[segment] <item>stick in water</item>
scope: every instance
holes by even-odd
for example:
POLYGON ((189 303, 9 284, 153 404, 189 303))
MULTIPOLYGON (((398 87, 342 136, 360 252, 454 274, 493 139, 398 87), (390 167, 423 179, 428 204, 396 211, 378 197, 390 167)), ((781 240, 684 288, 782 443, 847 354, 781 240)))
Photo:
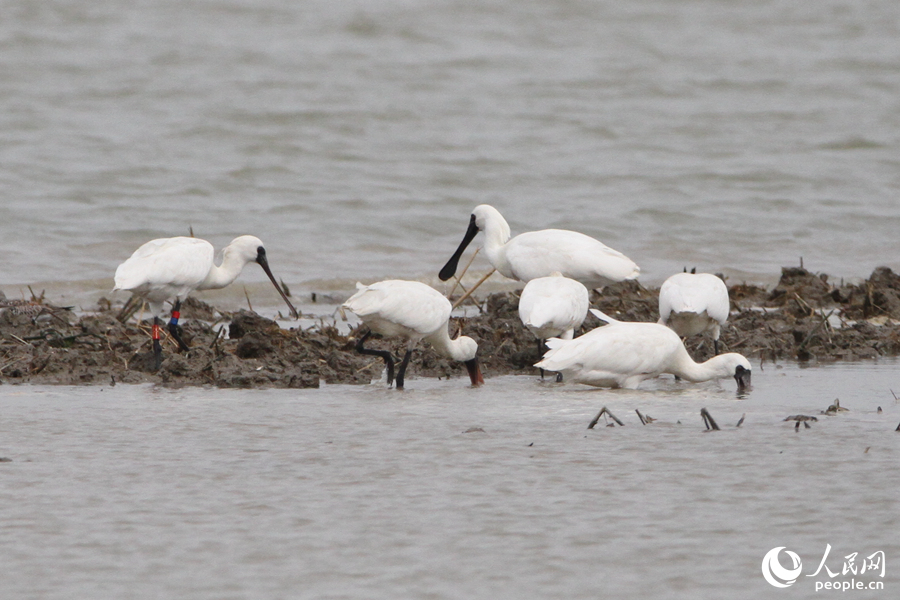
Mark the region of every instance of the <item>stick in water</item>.
POLYGON ((588 429, 593 429, 601 417, 605 414, 615 421, 620 427, 625 425, 616 417, 604 406, 597 415, 591 422, 588 427, 588 429))
POLYGON ((710 429, 715 430, 719 430, 719 427, 710 414, 706 408, 702 408, 701 413, 708 431, 710 429))

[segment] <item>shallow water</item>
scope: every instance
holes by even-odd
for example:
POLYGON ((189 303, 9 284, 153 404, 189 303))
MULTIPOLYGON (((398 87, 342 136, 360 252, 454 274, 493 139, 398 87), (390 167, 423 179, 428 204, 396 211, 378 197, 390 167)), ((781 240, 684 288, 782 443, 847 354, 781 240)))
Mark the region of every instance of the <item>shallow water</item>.
POLYGON ((0 596, 7 598, 485 598, 595 598, 599 597, 708 598, 769 597, 773 590, 760 575, 761 558, 773 547, 785 546, 803 557, 803 575, 784 597, 813 597, 814 571, 828 543, 834 547, 826 566, 839 573, 846 554, 886 552, 885 591, 882 598, 898 585, 898 499, 894 480, 900 407, 890 392, 900 388, 894 361, 801 368, 793 364, 755 366, 753 392, 736 399, 733 383, 689 385, 662 378, 637 391, 609 391, 513 376, 489 379, 483 389, 469 389, 463 380, 410 379, 404 392, 369 386, 326 386, 318 390, 213 390, 117 386, 110 388, 0 386, 0 455, 13 461, 0 464, 0 552, 5 557, 0 596), (820 419, 807 430, 782 421, 787 414, 817 414, 837 397, 850 412, 820 419), (606 405, 626 426, 585 428, 601 407, 606 405), (698 411, 707 407, 723 431, 706 433, 698 411), (658 420, 641 427, 634 408, 658 420))

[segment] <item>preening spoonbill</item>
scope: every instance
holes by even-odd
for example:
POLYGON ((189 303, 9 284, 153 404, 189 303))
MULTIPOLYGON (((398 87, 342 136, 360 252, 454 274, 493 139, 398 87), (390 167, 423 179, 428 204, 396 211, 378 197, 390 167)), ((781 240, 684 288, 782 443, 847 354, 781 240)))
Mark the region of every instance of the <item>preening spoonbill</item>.
POLYGON ((660 324, 667 325, 683 338, 708 332, 713 336, 715 353, 718 354, 718 343, 721 327, 726 321, 729 315, 730 306, 728 290, 721 278, 711 274, 678 273, 668 278, 660 288, 659 301, 660 324))
POLYGON ((299 315, 275 279, 268 264, 266 252, 261 240, 253 236, 246 235, 235 238, 223 251, 222 264, 216 267, 214 260, 214 248, 208 241, 190 237, 179 237, 156 239, 143 244, 124 262, 116 270, 114 291, 123 290, 130 291, 147 302, 154 317, 152 336, 157 370, 161 362, 160 325, 159 317, 163 314, 164 302, 175 299, 168 330, 183 351, 189 349, 177 330, 181 302, 194 290, 220 289, 227 286, 237 278, 246 264, 256 262, 262 267, 290 309, 291 315, 295 317, 299 315))
POLYGON ((443 295, 429 286, 420 282, 397 280, 389 280, 367 285, 357 283, 357 291, 342 306, 357 315, 370 330, 358 340, 356 348, 359 353, 381 356, 385 362, 389 386, 393 379, 394 362, 390 352, 364 348, 363 344, 373 331, 385 336, 404 338, 408 340, 407 350, 397 372, 396 389, 404 388, 404 376, 413 350, 420 340, 427 340, 437 352, 466 365, 472 385, 479 385, 484 383, 476 355, 478 345, 471 337, 461 336, 451 339, 447 330, 451 312, 451 304, 443 295))
POLYGON ((465 236, 456 251, 439 273, 440 280, 446 281, 455 275, 461 255, 479 231, 485 232, 484 249, 489 261, 496 270, 506 277, 526 282, 536 278, 548 276, 557 271, 563 275, 580 282, 591 289, 598 288, 620 281, 637 279, 640 272, 639 267, 623 254, 586 235, 572 231, 552 229, 523 233, 510 239, 510 228, 503 216, 492 206, 480 205, 473 210, 465 236))
POLYGON ((700 382, 718 378, 734 377, 741 392, 751 384, 751 365, 745 357, 736 353, 718 355, 702 363, 697 363, 690 357, 678 335, 671 328, 655 323, 620 322, 592 308, 592 313, 609 324, 597 328, 572 340, 550 339, 547 343, 550 349, 536 366, 552 371, 562 372, 568 381, 601 387, 637 388, 641 381, 668 373, 692 382, 700 382))
MULTIPOLYGON (((558 271, 550 276, 533 279, 527 283, 521 293, 518 308, 519 315, 522 322, 538 339, 539 356, 543 354, 544 340, 554 337, 573 339, 576 328, 580 327, 586 317, 589 306, 589 293, 586 287, 579 282, 562 276, 558 271)), ((556 379, 561 381, 561 376, 556 379)))

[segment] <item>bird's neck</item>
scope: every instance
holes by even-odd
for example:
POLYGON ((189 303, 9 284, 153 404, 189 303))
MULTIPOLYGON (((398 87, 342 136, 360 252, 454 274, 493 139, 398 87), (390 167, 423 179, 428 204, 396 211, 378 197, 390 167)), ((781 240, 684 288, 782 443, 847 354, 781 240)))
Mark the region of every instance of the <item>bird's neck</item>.
POLYGON ((484 235, 485 235, 483 248, 488 259, 495 268, 507 277, 512 277, 506 264, 505 251, 505 246, 509 240, 511 235, 509 226, 505 219, 498 213, 490 215, 486 222, 484 228, 484 235))
POLYGON ((223 254, 223 259, 220 266, 213 265, 204 281, 197 289, 201 290, 214 289, 219 289, 230 285, 240 274, 246 262, 237 252, 230 252, 227 248, 223 254))
POLYGON ((427 338, 428 341, 436 352, 457 361, 464 361, 472 358, 465 355, 465 351, 461 344, 456 340, 451 339, 447 327, 443 327, 427 338))
POLYGON ((713 379, 727 377, 731 374, 724 355, 715 356, 705 362, 699 363, 695 362, 690 356, 686 350, 682 346, 675 360, 671 373, 691 382, 703 382, 713 379))

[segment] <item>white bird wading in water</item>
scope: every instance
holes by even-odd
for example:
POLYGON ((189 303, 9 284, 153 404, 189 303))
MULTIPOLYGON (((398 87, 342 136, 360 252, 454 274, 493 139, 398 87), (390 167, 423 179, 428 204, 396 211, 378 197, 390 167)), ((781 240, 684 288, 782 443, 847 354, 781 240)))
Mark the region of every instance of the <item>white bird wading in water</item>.
POLYGON ((612 283, 636 279, 640 273, 639 267, 623 254, 586 235, 574 231, 552 229, 523 233, 510 239, 510 228, 503 216, 492 206, 480 205, 473 210, 465 236, 456 251, 439 273, 440 280, 446 281, 455 275, 461 255, 479 231, 485 232, 484 249, 490 264, 505 277, 526 282, 558 272, 564 276, 580 282, 590 289, 601 288, 612 283))
MULTIPOLYGON (((519 317, 523 323, 538 339, 538 356, 543 355, 544 340, 551 338, 572 339, 576 329, 580 327, 586 317, 589 306, 589 293, 586 287, 579 282, 562 276, 558 271, 550 276, 533 279, 527 283, 521 293, 518 306, 519 317)), ((563 376, 557 375, 557 381, 561 381, 563 376)))
POLYGON ((265 249, 261 241, 253 236, 246 235, 235 238, 224 250, 221 265, 215 266, 213 246, 208 241, 190 237, 179 237, 155 239, 140 246, 129 259, 119 265, 116 271, 114 291, 121 290, 129 291, 147 302, 154 317, 152 332, 156 370, 161 366, 160 326, 159 316, 163 314, 164 302, 175 299, 168 330, 183 351, 189 349, 177 330, 181 302, 193 291, 224 288, 236 279, 246 264, 256 262, 262 267, 288 306, 293 317, 300 316, 275 279, 269 267, 265 249))
POLYGON ((682 338, 709 332, 713 338, 715 355, 719 353, 718 343, 721 327, 727 320, 730 310, 729 294, 725 284, 720 277, 706 273, 697 274, 684 272, 672 275, 661 286, 659 294, 659 323, 670 327, 682 338))
POLYGON ((414 348, 423 339, 429 342, 438 353, 465 364, 473 387, 484 383, 476 356, 477 344, 472 338, 461 335, 454 340, 449 337, 448 326, 451 313, 451 304, 443 295, 429 286, 420 282, 397 280, 388 280, 369 285, 357 284, 358 291, 344 303, 343 307, 357 315, 369 329, 357 342, 357 352, 383 357, 387 371, 388 385, 393 381, 394 362, 390 352, 364 348, 363 344, 372 332, 391 337, 400 337, 408 340, 407 350, 397 373, 396 389, 403 389, 405 372, 414 348))
POLYGON ((551 339, 546 342, 550 349, 536 366, 552 371, 562 372, 568 381, 600 387, 627 388, 635 389, 644 380, 668 373, 692 382, 700 382, 718 378, 735 377, 740 392, 751 386, 751 365, 745 357, 736 353, 720 354, 699 365, 690 357, 678 335, 668 327, 655 323, 620 322, 594 309, 590 309, 598 318, 608 323, 572 340, 551 339))

